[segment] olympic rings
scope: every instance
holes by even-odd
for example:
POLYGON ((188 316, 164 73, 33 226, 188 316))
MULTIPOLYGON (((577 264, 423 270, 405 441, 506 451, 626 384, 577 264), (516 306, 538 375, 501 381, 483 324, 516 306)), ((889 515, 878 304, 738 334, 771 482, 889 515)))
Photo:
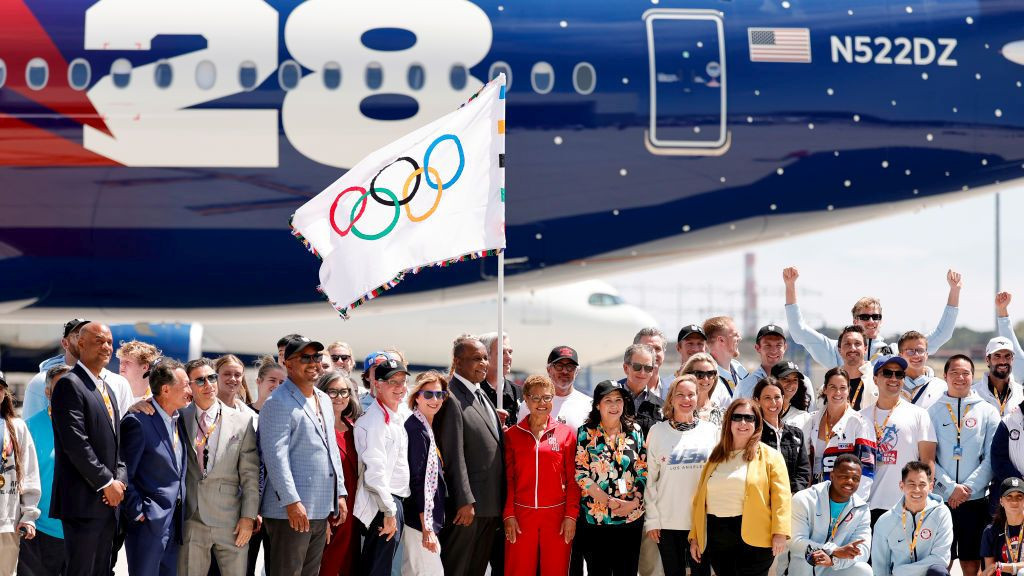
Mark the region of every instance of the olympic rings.
MULTIPOLYGON (((425 177, 427 183, 432 189, 437 190, 439 185, 431 182, 429 174, 429 159, 431 154, 436 146, 444 140, 452 140, 456 145, 459 157, 459 166, 454 176, 447 182, 443 184, 442 188, 448 188, 459 179, 465 166, 465 158, 463 148, 459 138, 451 134, 445 134, 434 140, 427 149, 424 156, 423 164, 423 168, 428 171, 425 177)), ((440 177, 438 181, 440 184, 440 177)))
MULTIPOLYGON (((377 194, 375 184, 378 177, 388 168, 400 161, 406 161, 412 165, 414 172, 418 170, 420 175, 423 173, 416 161, 409 157, 401 157, 383 167, 371 181, 370 186, 371 195, 377 202, 385 206, 391 205, 383 199, 377 194)), ((420 183, 419 175, 417 173, 416 184, 411 194, 404 198, 399 205, 406 205, 411 201, 418 191, 420 183)))
MULTIPOLYGON (((391 232, 397 224, 399 219, 401 210, 397 196, 391 191, 385 188, 378 188, 378 190, 384 193, 392 200, 394 208, 394 215, 393 219, 389 225, 379 233, 370 235, 364 234, 353 226, 358 218, 355 214, 356 210, 356 206, 354 203, 350 216, 352 223, 350 226, 352 234, 364 240, 376 240, 385 236, 391 232)), ((365 203, 366 197, 371 193, 365 190, 356 203, 357 204, 361 201, 365 203)))
MULTIPOLYGON (((362 216, 367 204, 365 190, 364 188, 357 186, 353 186, 344 190, 337 195, 330 209, 329 218, 332 228, 342 237, 346 236, 352 229, 356 221, 362 216), (335 221, 335 213, 339 202, 344 195, 352 191, 360 191, 364 194, 361 198, 362 204, 358 215, 351 219, 349 226, 343 232, 337 225, 335 221)), ((355 208, 353 205, 353 213, 355 208)), ((360 203, 357 200, 356 204, 360 203)))
MULTIPOLYGON (((435 200, 431 208, 421 216, 417 217, 412 214, 411 209, 407 203, 405 206, 406 214, 410 221, 415 222, 419 222, 427 219, 432 215, 439 205, 444 186, 440 184, 440 176, 436 169, 429 167, 428 172, 433 174, 439 183, 435 200)), ((408 188, 411 181, 415 176, 418 186, 419 178, 425 169, 417 168, 407 179, 403 187, 403 200, 408 194, 408 188)), ((406 198, 405 202, 409 201, 406 198)))

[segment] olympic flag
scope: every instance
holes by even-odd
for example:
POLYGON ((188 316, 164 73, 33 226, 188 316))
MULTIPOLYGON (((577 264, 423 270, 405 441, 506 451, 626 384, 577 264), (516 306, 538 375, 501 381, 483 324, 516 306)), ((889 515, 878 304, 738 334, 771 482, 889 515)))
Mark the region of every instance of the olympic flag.
POLYGON ((485 85, 459 109, 370 154, 291 216, 292 233, 321 261, 319 290, 344 319, 354 308, 400 283, 406 275, 430 266, 447 266, 457 261, 497 254, 505 249, 504 180, 505 76, 501 74, 485 85))

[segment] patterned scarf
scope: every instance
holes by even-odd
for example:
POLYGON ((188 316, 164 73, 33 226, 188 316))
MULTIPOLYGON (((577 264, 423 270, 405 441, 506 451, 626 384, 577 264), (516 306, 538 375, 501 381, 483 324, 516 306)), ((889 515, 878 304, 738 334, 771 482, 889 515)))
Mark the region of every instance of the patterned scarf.
POLYGON ((690 422, 681 422, 673 420, 670 420, 669 423, 672 428, 678 431, 685 432, 694 429, 697 425, 697 420, 695 419, 690 422))
MULTIPOLYGON (((423 426, 427 432, 429 440, 429 447, 424 482, 424 508, 423 512, 424 520, 424 524, 429 522, 432 526, 433 520, 434 497, 438 489, 439 455, 431 425, 427 421, 424 415, 418 410, 414 410, 413 415, 423 426)), ((422 526, 423 529, 426 530, 426 526, 422 526)))

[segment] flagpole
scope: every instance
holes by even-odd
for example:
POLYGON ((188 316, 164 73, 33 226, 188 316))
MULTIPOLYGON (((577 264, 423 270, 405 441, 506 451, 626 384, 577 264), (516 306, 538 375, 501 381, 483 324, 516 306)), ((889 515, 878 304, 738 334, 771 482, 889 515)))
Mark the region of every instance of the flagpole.
POLYGON ((503 370, 504 341, 503 322, 504 280, 504 249, 498 255, 498 313, 497 336, 498 345, 496 348, 497 358, 491 360, 498 363, 496 389, 497 410, 503 410, 503 392, 505 380, 503 370))

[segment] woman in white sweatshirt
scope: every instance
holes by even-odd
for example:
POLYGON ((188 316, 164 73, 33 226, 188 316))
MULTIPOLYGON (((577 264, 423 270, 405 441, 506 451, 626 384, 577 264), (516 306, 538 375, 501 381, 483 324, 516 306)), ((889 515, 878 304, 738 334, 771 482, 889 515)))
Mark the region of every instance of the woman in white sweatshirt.
POLYGON ((690 557, 688 539, 691 522, 692 501, 705 463, 712 449, 718 442, 722 429, 694 416, 698 406, 697 380, 692 374, 684 374, 674 380, 670 387, 663 409, 665 420, 657 423, 650 430, 647 442, 648 458, 648 478, 645 496, 647 504, 644 529, 648 537, 658 543, 665 576, 685 576, 688 564, 694 576, 710 574, 709 566, 703 566, 690 557))
POLYGON ((41 495, 39 473, 34 445, 23 420, 15 417, 14 402, 4 375, 0 371, 0 576, 16 576, 21 536, 29 540, 35 537, 35 521, 40 515, 38 504, 41 495))

